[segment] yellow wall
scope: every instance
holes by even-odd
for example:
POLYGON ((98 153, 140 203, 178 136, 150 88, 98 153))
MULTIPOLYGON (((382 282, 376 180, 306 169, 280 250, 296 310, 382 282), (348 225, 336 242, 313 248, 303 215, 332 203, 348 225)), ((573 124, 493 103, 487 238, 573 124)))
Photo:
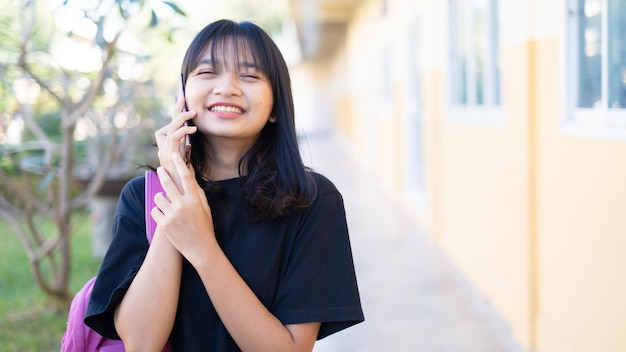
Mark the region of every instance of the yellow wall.
POLYGON ((441 116, 440 175, 441 190, 440 199, 441 225, 440 244, 452 260, 485 295, 510 323, 516 337, 529 345, 532 338, 529 324, 531 312, 530 279, 529 217, 530 213, 529 185, 530 167, 527 96, 528 82, 527 76, 528 70, 527 62, 519 59, 526 57, 526 46, 519 45, 505 50, 503 61, 504 66, 511 69, 504 72, 505 114, 502 122, 493 126, 452 120, 446 115, 441 116))
POLYGON ((518 338, 523 341, 528 341, 529 333, 526 326, 529 318, 528 285, 529 268, 528 237, 528 196, 527 178, 528 170, 525 137, 522 131, 511 128, 487 128, 450 123, 444 121, 442 129, 441 162, 441 237, 440 244, 471 281, 478 286, 511 323, 518 338))
POLYGON ((315 76, 333 106, 338 130, 353 152, 406 207, 432 239, 508 321, 517 340, 526 347, 541 352, 626 352, 626 201, 626 143, 569 136, 562 128, 563 78, 565 28, 559 20, 565 11, 563 2, 558 0, 502 1, 502 68, 503 116, 495 125, 456 120, 447 104, 447 1, 388 1, 388 14, 381 15, 380 0, 363 1, 349 24, 345 41, 336 55, 315 68, 315 76), (417 206, 407 197, 405 160, 407 99, 407 44, 411 40, 419 41, 420 74, 426 180, 425 206, 417 206), (381 70, 386 49, 393 60, 391 71, 391 99, 384 98, 381 70), (418 19, 419 36, 412 39, 409 27, 418 19))
POLYGON ((538 128, 538 221, 539 241, 538 254, 540 307, 538 339, 540 347, 546 346, 546 351, 570 351, 575 348, 581 351, 626 351, 626 257, 623 252, 626 247, 626 154, 626 143, 570 137, 562 133, 559 124, 559 77, 558 59, 559 38, 555 36, 537 42, 538 77, 542 77, 542 84, 536 85, 538 128))

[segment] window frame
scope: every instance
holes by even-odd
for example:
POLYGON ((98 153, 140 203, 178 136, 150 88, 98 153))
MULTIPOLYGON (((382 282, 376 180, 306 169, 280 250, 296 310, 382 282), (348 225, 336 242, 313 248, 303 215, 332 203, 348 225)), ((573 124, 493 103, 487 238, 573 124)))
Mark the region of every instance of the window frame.
MULTIPOLYGON (((452 121, 495 126, 503 126, 505 114, 503 110, 504 100, 502 76, 502 70, 498 68, 498 61, 502 56, 502 43, 501 29, 499 25, 500 11, 496 0, 487 0, 486 15, 488 20, 484 22, 488 25, 485 31, 488 36, 485 49, 485 57, 483 78, 484 84, 483 90, 484 98, 483 103, 479 104, 476 100, 476 87, 475 80, 465 83, 467 89, 474 90, 467 93, 468 102, 459 102, 456 97, 458 93, 455 87, 464 83, 461 77, 458 64, 459 60, 458 49, 462 44, 457 36, 459 23, 463 22, 467 23, 472 21, 472 18, 459 19, 457 3, 461 1, 473 1, 471 0, 448 0, 448 38, 449 42, 448 49, 449 56, 447 81, 448 85, 447 94, 447 118, 452 121), (497 34, 493 27, 497 28, 497 34)), ((473 3, 467 4, 471 8, 473 3)), ((471 58, 476 55, 467 55, 471 58)))
POLYGON ((407 61, 407 73, 408 77, 406 91, 406 101, 404 121, 406 128, 404 128, 404 173, 408 201, 418 209, 423 210, 428 209, 427 169, 426 156, 425 129, 422 80, 421 61, 423 55, 421 22, 419 16, 415 16, 408 24, 406 49, 407 61))
POLYGON ((602 54, 601 81, 602 90, 601 94, 602 106, 592 108, 578 107, 579 79, 578 69, 580 62, 578 55, 578 47, 584 44, 579 41, 578 30, 578 13, 577 6, 578 0, 567 0, 565 15, 565 43, 563 54, 565 62, 563 75, 564 91, 564 102, 562 121, 562 129, 565 134, 580 137, 598 139, 626 141, 626 108, 608 108, 609 95, 608 88, 608 68, 609 52, 608 29, 608 0, 602 0, 602 33, 601 56, 602 54))

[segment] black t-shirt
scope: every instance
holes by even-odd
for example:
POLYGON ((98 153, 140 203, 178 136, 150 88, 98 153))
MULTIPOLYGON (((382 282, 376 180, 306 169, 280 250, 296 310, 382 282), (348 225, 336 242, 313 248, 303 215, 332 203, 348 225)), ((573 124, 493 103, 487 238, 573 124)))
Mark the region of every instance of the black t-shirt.
MULTIPOLYGON (((246 221, 244 215, 245 207, 240 199, 241 179, 232 179, 218 182, 224 191, 216 196, 208 195, 218 242, 232 264, 265 306, 284 324, 322 322, 318 340, 364 320, 356 280, 342 197, 333 184, 323 176, 313 172, 318 191, 314 201, 310 207, 276 219, 253 222, 246 221)), ((148 247, 145 235, 144 202, 144 177, 138 177, 127 184, 122 192, 114 218, 112 242, 103 262, 90 299, 85 319, 86 324, 106 337, 120 339, 113 324, 113 314, 144 260, 148 247)), ((183 260, 180 294, 176 318, 170 339, 173 350, 192 351, 240 351, 218 317, 199 276, 190 263, 183 260)))

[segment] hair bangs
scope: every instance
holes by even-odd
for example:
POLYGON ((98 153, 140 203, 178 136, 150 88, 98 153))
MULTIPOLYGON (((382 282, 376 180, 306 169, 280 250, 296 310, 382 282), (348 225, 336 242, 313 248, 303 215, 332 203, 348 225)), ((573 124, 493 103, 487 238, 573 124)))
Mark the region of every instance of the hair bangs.
POLYGON ((208 50, 208 55, 214 68, 218 70, 237 70, 252 67, 269 78, 271 71, 269 54, 264 44, 263 39, 255 29, 255 27, 247 26, 245 22, 240 24, 232 26, 217 28, 208 39, 203 50, 196 55, 192 64, 194 68, 198 65, 201 56, 208 50))

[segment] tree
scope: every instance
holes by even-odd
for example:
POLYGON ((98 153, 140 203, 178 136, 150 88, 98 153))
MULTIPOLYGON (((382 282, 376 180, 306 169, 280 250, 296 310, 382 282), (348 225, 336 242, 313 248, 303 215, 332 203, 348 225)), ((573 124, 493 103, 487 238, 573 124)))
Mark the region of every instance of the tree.
POLYGON ((149 58, 121 44, 136 29, 164 34, 162 41, 170 39, 175 27, 169 19, 187 15, 173 2, 157 0, 127 0, 61 1, 55 11, 78 11, 64 30, 50 20, 50 12, 35 0, 24 0, 7 5, 0 16, 0 67, 0 106, 2 113, 0 119, 0 214, 13 228, 23 243, 36 282, 46 293, 57 299, 68 300, 71 296, 68 290, 71 257, 70 238, 73 228, 72 219, 77 210, 85 209, 89 200, 101 187, 107 179, 128 171, 128 167, 116 167, 131 155, 128 151, 150 122, 145 116, 162 116, 163 107, 152 100, 154 85, 148 75, 137 75, 135 71, 149 58), (19 144, 12 141, 10 131, 15 124, 23 124, 25 132, 19 144), (77 189, 76 177, 85 178, 84 192, 77 189), (43 222, 53 223, 52 229, 42 226, 43 222))

